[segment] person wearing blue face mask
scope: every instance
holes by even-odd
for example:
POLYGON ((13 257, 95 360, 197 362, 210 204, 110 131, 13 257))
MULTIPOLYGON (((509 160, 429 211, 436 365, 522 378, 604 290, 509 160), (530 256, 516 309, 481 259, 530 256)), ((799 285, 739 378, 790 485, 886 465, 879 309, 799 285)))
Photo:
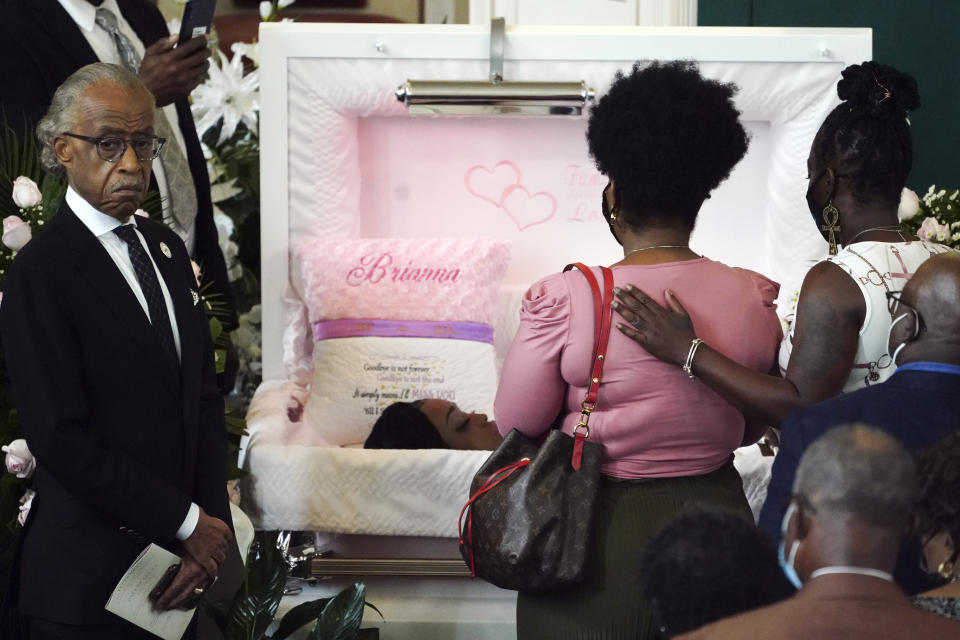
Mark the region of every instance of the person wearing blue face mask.
POLYGON ((894 582, 891 573, 919 486, 912 456, 893 438, 877 428, 853 424, 831 430, 811 445, 801 459, 789 508, 784 517, 780 559, 786 577, 800 586, 798 593, 785 601, 720 621, 678 638, 684 640, 719 640, 753 638, 768 640, 876 640, 913 640, 927 638, 960 638, 960 623, 917 608, 894 582))
MULTIPOLYGON (((896 438, 910 451, 919 451, 940 441, 960 428, 956 410, 960 397, 960 253, 950 252, 931 258, 921 265, 902 291, 888 295, 890 323, 888 350, 897 370, 886 382, 849 393, 791 414, 783 424, 779 452, 774 463, 767 497, 760 514, 759 525, 775 543, 781 538, 781 530, 799 460, 807 446, 823 433, 839 425, 860 422, 871 424, 896 438)), ((894 574, 899 584, 909 593, 917 593, 932 587, 929 579, 918 567, 920 552, 919 540, 911 539, 905 543, 894 574)))

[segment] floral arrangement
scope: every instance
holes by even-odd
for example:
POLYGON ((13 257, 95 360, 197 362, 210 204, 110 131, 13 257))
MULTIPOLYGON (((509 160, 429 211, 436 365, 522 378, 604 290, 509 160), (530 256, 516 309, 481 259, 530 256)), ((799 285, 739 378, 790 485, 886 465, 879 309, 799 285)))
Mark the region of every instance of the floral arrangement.
POLYGON ((904 190, 898 215, 904 228, 915 234, 921 239, 940 243, 960 250, 960 189, 938 189, 932 184, 921 199, 916 194, 908 189, 904 190))

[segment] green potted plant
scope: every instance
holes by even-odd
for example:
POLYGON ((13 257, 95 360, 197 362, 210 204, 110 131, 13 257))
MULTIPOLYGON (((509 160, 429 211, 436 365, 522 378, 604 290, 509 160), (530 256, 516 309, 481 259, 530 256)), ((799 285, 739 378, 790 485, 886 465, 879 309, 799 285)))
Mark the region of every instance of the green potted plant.
POLYGON ((267 633, 282 599, 291 568, 290 563, 283 553, 271 540, 271 533, 258 532, 248 554, 245 580, 231 601, 206 602, 204 606, 226 640, 284 640, 300 629, 312 623, 308 640, 375 640, 380 637, 377 628, 359 629, 365 605, 380 613, 378 609, 364 600, 365 584, 357 582, 333 597, 321 598, 299 604, 285 614, 272 634, 267 633))

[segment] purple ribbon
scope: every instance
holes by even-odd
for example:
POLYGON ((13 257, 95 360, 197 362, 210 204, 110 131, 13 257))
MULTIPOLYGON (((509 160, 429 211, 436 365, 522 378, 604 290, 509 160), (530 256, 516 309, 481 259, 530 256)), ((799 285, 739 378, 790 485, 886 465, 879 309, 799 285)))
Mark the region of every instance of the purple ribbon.
POLYGON ((482 323, 462 322, 398 321, 361 318, 359 319, 338 319, 318 322, 314 324, 316 341, 335 338, 358 337, 408 337, 454 339, 493 343, 493 327, 482 323))

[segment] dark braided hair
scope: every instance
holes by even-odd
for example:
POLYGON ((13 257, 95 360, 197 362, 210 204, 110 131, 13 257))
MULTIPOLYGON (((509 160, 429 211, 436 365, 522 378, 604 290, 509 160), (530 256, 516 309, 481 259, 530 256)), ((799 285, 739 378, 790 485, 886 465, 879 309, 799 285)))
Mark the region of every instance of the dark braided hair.
POLYGON ((848 178, 855 197, 860 203, 877 202, 892 205, 899 203, 901 193, 912 166, 912 139, 908 118, 909 113, 921 106, 916 80, 890 66, 870 61, 844 68, 836 91, 843 102, 828 115, 814 140, 813 153, 820 166, 832 165, 838 173, 848 178))
POLYGON ((701 204, 746 154, 748 138, 732 100, 736 86, 702 78, 694 61, 655 62, 636 62, 627 76, 618 71, 611 87, 591 111, 587 132, 589 149, 599 171, 615 181, 619 199, 626 215, 623 219, 634 228, 641 228, 649 220, 639 219, 638 214, 652 210, 668 217, 661 224, 692 229, 701 204))
POLYGON ((949 533, 955 545, 960 544, 960 433, 958 431, 919 455, 918 463, 921 491, 915 507, 914 530, 922 539, 944 531, 949 533))

